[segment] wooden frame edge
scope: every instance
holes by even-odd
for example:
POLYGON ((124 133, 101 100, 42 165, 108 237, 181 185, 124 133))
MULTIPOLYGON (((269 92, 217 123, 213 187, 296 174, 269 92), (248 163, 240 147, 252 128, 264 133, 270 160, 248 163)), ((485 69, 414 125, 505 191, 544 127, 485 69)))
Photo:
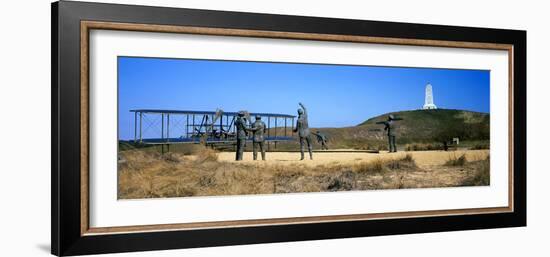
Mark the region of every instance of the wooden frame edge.
POLYGON ((80 174, 81 177, 80 182, 80 204, 81 208, 80 215, 80 231, 81 235, 85 234, 89 228, 89 47, 89 29, 85 22, 82 22, 80 26, 80 74, 80 125, 80 142, 81 146, 80 151, 80 161, 81 165, 80 174))
POLYGON ((81 24, 88 30, 94 29, 115 30, 146 32, 175 33, 205 35, 250 37, 269 38, 308 40, 343 42, 368 43, 403 45, 465 48, 482 49, 511 50, 513 46, 509 44, 486 43, 480 42, 448 41, 441 40, 411 39, 384 37, 343 35, 312 33, 290 32, 259 30, 237 29, 202 27, 186 26, 164 25, 112 22, 92 21, 82 20, 81 24))
POLYGON ((243 220, 203 222, 168 224, 140 225, 132 226, 106 227, 90 228, 82 235, 89 236, 107 234, 130 233, 153 232, 181 230, 206 229, 232 228, 258 226, 267 226, 286 225, 319 223, 338 222, 355 221, 376 220, 398 218, 411 218, 458 215, 466 215, 485 214, 513 212, 509 207, 495 207, 493 208, 484 208, 458 209, 438 211, 416 211, 402 212, 384 213, 345 215, 315 216, 305 217, 283 218, 265 219, 243 220))
POLYGON ((80 200, 81 209, 80 220, 80 236, 90 236, 106 234, 152 232, 180 230, 208 229, 299 224, 373 220, 397 218, 407 218, 500 213, 514 212, 514 208, 513 123, 513 105, 514 79, 513 74, 514 68, 513 59, 514 49, 512 44, 433 40, 343 35, 256 30, 234 29, 202 27, 163 25, 93 21, 81 20, 80 25, 80 84, 81 93, 80 138, 81 146, 80 161, 81 165, 80 172, 81 179, 80 188, 81 195, 80 200), (89 33, 92 29, 115 30, 164 33, 174 33, 206 35, 250 37, 289 39, 382 44, 480 49, 507 50, 509 58, 509 148, 509 171, 508 206, 502 207, 438 210, 364 214, 319 216, 246 220, 222 221, 164 224, 90 228, 89 223, 89 67, 89 33))

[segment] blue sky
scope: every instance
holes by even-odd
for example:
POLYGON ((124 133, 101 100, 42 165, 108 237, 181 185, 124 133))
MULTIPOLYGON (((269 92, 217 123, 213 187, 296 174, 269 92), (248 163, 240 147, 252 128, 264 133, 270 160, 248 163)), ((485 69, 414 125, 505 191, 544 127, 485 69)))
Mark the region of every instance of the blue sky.
POLYGON ((212 111, 218 108, 228 111, 247 110, 251 112, 264 112, 296 115, 299 101, 304 103, 309 110, 309 122, 311 127, 340 127, 356 125, 371 117, 390 112, 419 109, 424 103, 424 90, 427 82, 432 83, 435 103, 439 108, 458 109, 489 113, 490 104, 490 71, 390 67, 305 64, 249 62, 126 57, 118 57, 119 110, 119 138, 124 139, 133 138, 134 115, 128 111, 134 109, 166 109, 212 111))

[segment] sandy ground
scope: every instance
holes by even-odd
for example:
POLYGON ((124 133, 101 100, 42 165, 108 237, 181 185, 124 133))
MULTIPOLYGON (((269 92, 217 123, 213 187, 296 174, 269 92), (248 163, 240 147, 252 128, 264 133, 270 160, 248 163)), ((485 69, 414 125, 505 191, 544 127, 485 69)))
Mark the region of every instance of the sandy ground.
MULTIPOLYGON (((378 158, 385 159, 400 158, 407 154, 411 154, 419 167, 424 168, 439 165, 443 165, 450 157, 465 154, 468 161, 483 160, 489 154, 489 150, 460 150, 456 151, 417 151, 392 153, 384 152, 376 153, 356 152, 352 151, 346 152, 333 151, 329 152, 323 152, 321 151, 313 153, 313 160, 300 161, 300 152, 267 152, 265 164, 294 164, 317 165, 333 163, 348 164, 361 161, 367 161, 374 160, 378 158)), ((235 162, 235 152, 220 152, 218 160, 231 162, 235 162)), ((254 163, 252 152, 245 152, 242 163, 254 163)), ((264 163, 260 161, 256 161, 257 164, 264 163)), ((257 157, 261 159, 259 152, 257 157)))

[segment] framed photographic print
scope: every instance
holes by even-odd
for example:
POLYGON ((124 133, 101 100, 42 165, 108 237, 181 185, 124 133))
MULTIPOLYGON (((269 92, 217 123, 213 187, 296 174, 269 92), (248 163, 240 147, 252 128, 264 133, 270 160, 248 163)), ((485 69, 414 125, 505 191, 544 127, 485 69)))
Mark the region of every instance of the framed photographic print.
POLYGON ((526 226, 526 31, 229 12, 61 1, 52 6, 52 254, 71 255, 354 237, 522 226, 526 226))

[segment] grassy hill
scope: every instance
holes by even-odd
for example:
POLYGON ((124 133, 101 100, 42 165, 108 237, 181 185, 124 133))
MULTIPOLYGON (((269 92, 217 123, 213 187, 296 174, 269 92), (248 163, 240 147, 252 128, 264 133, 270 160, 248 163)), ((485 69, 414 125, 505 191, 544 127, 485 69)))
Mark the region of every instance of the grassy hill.
POLYGON ((393 112, 371 118, 356 126, 341 128, 320 128, 318 129, 328 135, 332 148, 375 148, 386 143, 386 136, 383 125, 376 124, 376 122, 387 120, 388 115, 391 114, 404 120, 396 121, 396 135, 398 144, 443 142, 441 140, 450 140, 450 138, 457 137, 462 141, 484 141, 489 139, 489 127, 490 117, 488 113, 483 113, 460 110, 440 109, 434 110, 420 110, 393 112))

